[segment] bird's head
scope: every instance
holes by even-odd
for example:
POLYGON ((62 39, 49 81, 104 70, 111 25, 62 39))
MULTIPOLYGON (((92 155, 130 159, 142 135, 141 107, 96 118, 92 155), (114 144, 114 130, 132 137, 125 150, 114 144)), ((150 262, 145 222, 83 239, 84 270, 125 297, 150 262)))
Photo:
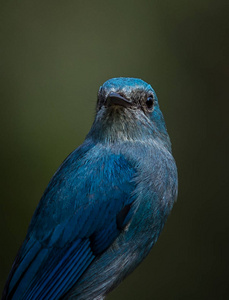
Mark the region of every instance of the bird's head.
POLYGON ((110 142, 126 140, 131 140, 133 141, 140 140, 144 141, 152 139, 160 139, 170 150, 170 142, 163 116, 159 108, 158 101, 156 94, 152 86, 140 79, 119 77, 121 78, 112 78, 105 82, 99 89, 96 111, 96 116, 91 130, 89 136, 101 141, 106 141, 110 142))

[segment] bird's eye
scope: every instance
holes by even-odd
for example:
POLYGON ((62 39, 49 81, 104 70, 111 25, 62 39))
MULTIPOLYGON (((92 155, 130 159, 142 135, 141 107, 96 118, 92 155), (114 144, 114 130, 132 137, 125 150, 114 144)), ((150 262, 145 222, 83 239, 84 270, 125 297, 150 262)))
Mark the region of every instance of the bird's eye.
POLYGON ((146 101, 146 105, 149 110, 152 110, 154 105, 154 100, 153 96, 149 96, 146 101))

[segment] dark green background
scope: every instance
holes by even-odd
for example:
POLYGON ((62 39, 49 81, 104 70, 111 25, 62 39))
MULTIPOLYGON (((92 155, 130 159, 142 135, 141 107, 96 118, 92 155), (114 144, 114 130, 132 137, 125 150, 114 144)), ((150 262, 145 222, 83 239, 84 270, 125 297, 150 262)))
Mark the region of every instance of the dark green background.
POLYGON ((24 237, 33 212, 50 178, 65 157, 82 142, 92 123, 98 87, 108 78, 122 76, 139 77, 150 83, 156 91, 167 123, 179 172, 179 198, 160 238, 148 257, 107 299, 225 299, 228 286, 229 240, 228 167, 228 93, 229 60, 228 56, 229 2, 205 0, 123 1, 51 1, 17 0, 11 1, 0 1, 0 55, 1 168, 0 233, 1 237, 0 258, 0 291, 3 286, 17 251, 24 237))

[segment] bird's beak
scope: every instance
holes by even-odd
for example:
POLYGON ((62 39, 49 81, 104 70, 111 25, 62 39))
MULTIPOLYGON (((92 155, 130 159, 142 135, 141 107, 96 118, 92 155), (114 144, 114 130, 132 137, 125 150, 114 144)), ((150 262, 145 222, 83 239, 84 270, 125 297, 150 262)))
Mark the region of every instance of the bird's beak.
POLYGON ((106 100, 107 107, 108 106, 117 105, 125 107, 129 107, 132 106, 132 102, 129 100, 123 97, 119 94, 114 92, 111 92, 108 96, 106 100))

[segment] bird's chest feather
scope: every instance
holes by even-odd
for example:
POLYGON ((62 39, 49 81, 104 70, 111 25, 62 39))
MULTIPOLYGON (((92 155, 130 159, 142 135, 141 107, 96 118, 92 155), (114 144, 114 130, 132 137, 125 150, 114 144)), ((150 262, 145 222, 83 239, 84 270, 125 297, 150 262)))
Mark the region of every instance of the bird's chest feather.
POLYGON ((133 179, 136 188, 132 191, 132 196, 135 200, 133 204, 134 213, 131 221, 126 228, 125 233, 120 239, 120 243, 132 243, 134 240, 133 247, 138 251, 144 251, 146 255, 157 240, 160 233, 176 199, 177 195, 177 171, 175 162, 170 152, 163 148, 159 147, 157 143, 153 143, 149 145, 140 143, 141 144, 136 144, 134 148, 126 149, 126 155, 135 166, 136 172, 133 179))

